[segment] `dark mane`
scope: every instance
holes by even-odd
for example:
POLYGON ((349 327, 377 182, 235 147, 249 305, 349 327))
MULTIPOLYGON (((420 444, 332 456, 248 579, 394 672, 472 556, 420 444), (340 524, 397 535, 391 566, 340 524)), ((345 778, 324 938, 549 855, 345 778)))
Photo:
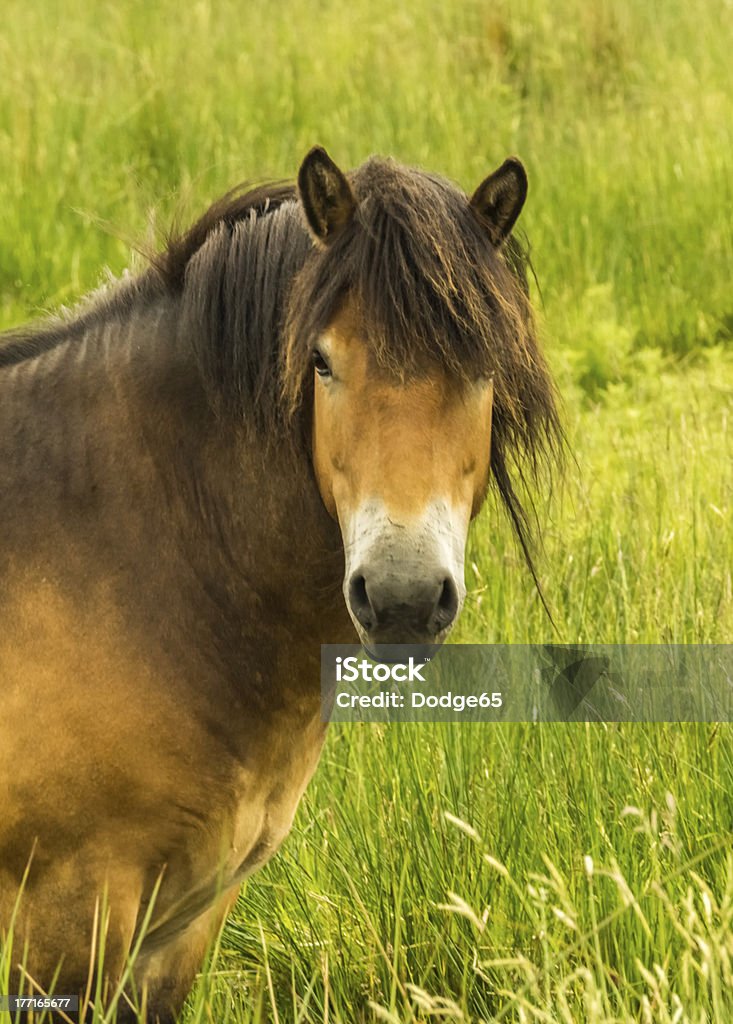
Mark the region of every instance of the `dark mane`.
POLYGON ((215 230, 222 228, 232 232, 241 221, 249 222, 277 209, 284 203, 297 199, 294 184, 287 182, 274 182, 250 188, 240 185, 215 202, 192 227, 180 235, 171 234, 164 252, 151 256, 151 262, 158 271, 168 289, 176 291, 182 288, 189 263, 215 230))
POLYGON ((264 439, 284 435, 284 418, 280 379, 280 357, 285 319, 293 282, 314 247, 301 219, 294 185, 281 183, 229 194, 213 206, 185 235, 171 240, 163 253, 153 259, 153 266, 168 292, 179 297, 178 331, 191 341, 212 406, 222 414, 255 424, 264 439))

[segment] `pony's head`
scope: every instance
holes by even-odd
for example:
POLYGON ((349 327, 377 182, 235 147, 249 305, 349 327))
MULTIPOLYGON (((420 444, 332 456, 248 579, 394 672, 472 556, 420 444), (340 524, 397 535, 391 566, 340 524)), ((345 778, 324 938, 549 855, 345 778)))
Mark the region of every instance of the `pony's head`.
POLYGON ((312 463, 323 503, 340 525, 345 553, 344 598, 361 641, 370 649, 382 644, 443 642, 455 621, 465 597, 464 556, 468 529, 493 479, 527 553, 524 512, 513 485, 509 464, 518 451, 534 462, 558 434, 552 384, 536 342, 520 250, 509 235, 527 197, 527 178, 521 162, 511 158, 480 184, 470 199, 447 181, 387 161, 372 159, 347 177, 319 147, 307 155, 298 175, 299 197, 316 248, 295 280, 289 303, 284 370, 285 389, 292 408, 310 408, 312 463))

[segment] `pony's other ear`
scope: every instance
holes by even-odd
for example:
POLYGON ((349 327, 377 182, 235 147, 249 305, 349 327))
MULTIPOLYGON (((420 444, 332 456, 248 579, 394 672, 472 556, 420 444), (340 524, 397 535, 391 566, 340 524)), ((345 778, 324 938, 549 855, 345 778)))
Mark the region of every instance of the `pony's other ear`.
POLYGON ((322 244, 327 245, 350 223, 356 208, 356 202, 349 184, 345 176, 322 147, 313 147, 305 158, 298 172, 298 190, 308 223, 316 240, 322 244))
POLYGON ((478 186, 470 201, 471 205, 487 223, 493 244, 498 247, 509 235, 521 211, 526 198, 528 185, 526 171, 521 161, 514 157, 510 157, 478 186))

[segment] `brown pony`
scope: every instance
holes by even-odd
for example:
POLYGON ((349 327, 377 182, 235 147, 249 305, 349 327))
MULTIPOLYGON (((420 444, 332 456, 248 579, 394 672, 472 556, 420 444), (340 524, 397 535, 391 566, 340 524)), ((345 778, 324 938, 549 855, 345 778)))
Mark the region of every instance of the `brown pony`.
POLYGON ((111 286, 69 317, 5 335, 0 351, 0 929, 13 934, 14 985, 83 994, 103 935, 105 982, 119 984, 132 949, 138 952, 126 990, 146 1000, 148 1020, 174 1020, 211 939, 246 876, 270 858, 285 836, 323 744, 319 682, 320 644, 341 641, 441 643, 451 629, 464 599, 463 560, 468 525, 493 483, 527 554, 526 516, 515 485, 518 474, 554 450, 559 434, 552 384, 534 335, 521 250, 509 235, 526 197, 526 176, 520 161, 509 159, 468 197, 444 179, 377 158, 345 176, 319 147, 305 157, 295 186, 277 185, 227 197, 155 259, 144 273, 111 286))

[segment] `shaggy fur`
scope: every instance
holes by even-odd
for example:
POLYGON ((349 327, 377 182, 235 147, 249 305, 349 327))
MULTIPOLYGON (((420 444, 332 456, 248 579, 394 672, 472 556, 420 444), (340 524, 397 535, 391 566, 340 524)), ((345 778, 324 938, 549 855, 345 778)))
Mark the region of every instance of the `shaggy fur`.
POLYGON ((288 435, 296 445, 308 442, 301 415, 310 408, 312 349, 319 335, 333 319, 347 295, 358 304, 363 330, 378 365, 398 382, 441 366, 459 382, 493 376, 494 394, 491 459, 492 482, 510 518, 532 573, 527 512, 516 486, 562 449, 562 439, 553 384, 538 345, 526 283, 528 257, 514 237, 498 250, 490 241, 490 231, 459 189, 441 178, 374 157, 348 177, 358 204, 355 219, 327 249, 315 247, 306 229, 294 186, 281 183, 226 195, 183 235, 172 239, 143 275, 126 282, 71 320, 8 333, 0 347, 0 367, 31 358, 65 341, 79 338, 99 321, 122 317, 164 293, 179 298, 179 332, 191 339, 210 400, 220 412, 255 424, 264 439, 288 435))

